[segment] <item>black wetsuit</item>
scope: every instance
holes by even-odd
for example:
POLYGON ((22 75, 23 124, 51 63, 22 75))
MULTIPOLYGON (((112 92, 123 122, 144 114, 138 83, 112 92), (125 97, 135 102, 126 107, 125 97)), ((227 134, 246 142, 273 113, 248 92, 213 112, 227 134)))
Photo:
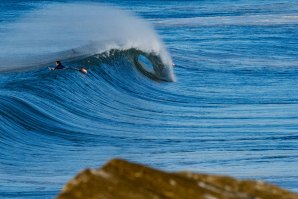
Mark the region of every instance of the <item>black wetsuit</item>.
POLYGON ((55 70, 60 69, 65 69, 65 65, 64 67, 61 63, 61 65, 55 67, 55 70))

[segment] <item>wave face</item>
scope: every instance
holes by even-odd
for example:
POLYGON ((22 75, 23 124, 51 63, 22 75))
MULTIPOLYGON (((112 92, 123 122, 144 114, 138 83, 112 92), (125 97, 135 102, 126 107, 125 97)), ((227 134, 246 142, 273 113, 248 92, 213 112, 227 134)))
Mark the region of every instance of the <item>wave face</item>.
POLYGON ((68 180, 83 168, 90 167, 95 168, 113 157, 119 157, 167 170, 188 170, 231 175, 236 177, 262 179, 297 192, 298 138, 298 69, 297 54, 298 50, 297 19, 298 4, 287 1, 241 1, 237 4, 225 0, 206 1, 113 1, 119 8, 102 4, 71 1, 53 3, 19 0, 1 2, 0 13, 0 170, 0 198, 53 198, 68 180), (55 59, 59 59, 69 68, 65 70, 49 71, 47 67, 53 67, 55 59), (85 76, 76 70, 82 65, 89 70, 85 76), (150 26, 148 22, 153 23, 158 33, 150 26), (166 42, 167 50, 159 36, 166 42), (131 13, 137 13, 142 19, 131 13))

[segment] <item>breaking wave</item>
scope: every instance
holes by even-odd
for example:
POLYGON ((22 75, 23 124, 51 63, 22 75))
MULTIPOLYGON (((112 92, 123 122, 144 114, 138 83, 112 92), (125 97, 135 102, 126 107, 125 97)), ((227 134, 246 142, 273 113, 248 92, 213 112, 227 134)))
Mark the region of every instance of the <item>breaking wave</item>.
POLYGON ((96 3, 69 3, 65 4, 59 3, 40 6, 24 16, 20 20, 8 25, 7 31, 1 34, 2 40, 0 47, 0 72, 32 70, 51 65, 56 60, 61 60, 64 62, 82 62, 89 58, 106 56, 113 52, 123 52, 128 53, 138 69, 148 76, 168 81, 173 81, 174 77, 172 67, 172 60, 167 50, 151 26, 130 12, 121 10, 113 7, 96 3), (153 65, 154 71, 149 72, 143 69, 143 63, 138 61, 140 55, 146 57, 153 65))

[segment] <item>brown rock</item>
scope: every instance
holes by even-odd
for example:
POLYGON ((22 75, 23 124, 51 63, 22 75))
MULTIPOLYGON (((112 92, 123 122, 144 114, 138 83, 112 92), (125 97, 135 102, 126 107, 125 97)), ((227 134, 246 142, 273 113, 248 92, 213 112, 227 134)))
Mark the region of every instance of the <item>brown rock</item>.
POLYGON ((239 180, 229 177, 209 175, 205 174, 196 174, 187 172, 179 173, 168 173, 153 169, 140 165, 128 162, 123 160, 116 159, 109 162, 100 169, 94 170, 87 169, 79 174, 65 186, 58 198, 59 199, 298 199, 298 195, 287 191, 272 185, 257 181, 239 180))

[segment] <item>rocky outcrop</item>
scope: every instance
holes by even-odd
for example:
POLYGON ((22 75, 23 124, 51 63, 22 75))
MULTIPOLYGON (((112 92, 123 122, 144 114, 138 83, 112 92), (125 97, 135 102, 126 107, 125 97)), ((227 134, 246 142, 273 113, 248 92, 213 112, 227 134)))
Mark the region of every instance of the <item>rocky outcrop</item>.
POLYGON ((229 177, 201 174, 197 174, 188 172, 174 173, 170 173, 164 172, 122 160, 116 159, 109 162, 101 168, 96 170, 88 169, 80 173, 66 185, 58 197, 58 199, 298 199, 298 195, 287 191, 275 186, 258 181, 246 180, 239 180, 229 177))

